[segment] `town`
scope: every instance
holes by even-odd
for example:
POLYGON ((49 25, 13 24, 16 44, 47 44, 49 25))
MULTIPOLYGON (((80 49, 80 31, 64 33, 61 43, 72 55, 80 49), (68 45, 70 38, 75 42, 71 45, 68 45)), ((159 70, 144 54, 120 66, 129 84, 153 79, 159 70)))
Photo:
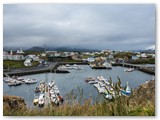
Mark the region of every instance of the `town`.
POLYGON ((8 71, 12 69, 19 68, 23 68, 39 66, 45 65, 43 66, 48 66, 50 62, 74 62, 87 62, 98 65, 103 64, 106 62, 110 63, 111 64, 122 63, 141 64, 155 64, 155 52, 145 51, 140 52, 126 51, 116 51, 107 49, 99 52, 70 52, 52 51, 34 52, 35 51, 30 52, 26 51, 26 52, 21 49, 16 51, 9 50, 11 51, 3 51, 3 65, 4 71, 8 71))

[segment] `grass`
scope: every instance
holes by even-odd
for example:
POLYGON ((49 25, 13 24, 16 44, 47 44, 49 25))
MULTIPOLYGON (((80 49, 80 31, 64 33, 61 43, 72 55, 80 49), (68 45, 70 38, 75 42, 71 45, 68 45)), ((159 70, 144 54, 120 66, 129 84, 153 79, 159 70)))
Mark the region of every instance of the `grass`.
MULTIPOLYGON (((24 63, 24 61, 18 60, 3 60, 3 68, 7 69, 10 68, 25 68, 24 63)), ((32 66, 30 67, 36 66, 40 63, 36 61, 34 61, 33 63, 32 61, 32 66)))
POLYGON ((129 98, 121 97, 123 98, 116 99, 118 100, 110 101, 106 100, 100 103, 91 104, 91 103, 89 99, 85 101, 83 105, 79 104, 80 103, 75 103, 71 105, 67 103, 58 107, 54 107, 50 106, 40 109, 36 108, 37 109, 30 109, 22 108, 18 110, 9 110, 4 108, 4 116, 154 116, 155 114, 155 109, 153 104, 148 102, 144 105, 142 106, 138 104, 133 106, 127 102, 129 98))

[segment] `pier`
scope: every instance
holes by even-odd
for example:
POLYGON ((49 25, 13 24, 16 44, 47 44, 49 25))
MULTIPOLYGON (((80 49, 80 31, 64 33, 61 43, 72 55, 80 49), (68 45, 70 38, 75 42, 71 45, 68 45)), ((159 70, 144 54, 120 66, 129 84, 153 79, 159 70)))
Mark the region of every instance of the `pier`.
POLYGON ((117 65, 125 67, 134 68, 143 72, 150 74, 155 75, 155 65, 149 65, 137 64, 123 63, 119 63, 121 64, 117 64, 117 65))
POLYGON ((28 68, 21 68, 15 69, 11 69, 8 71, 4 70, 3 73, 4 76, 8 76, 6 75, 13 76, 13 75, 20 76, 25 75, 36 74, 48 72, 59 73, 69 73, 65 71, 56 70, 56 68, 60 65, 67 64, 71 64, 71 65, 75 64, 82 65, 88 65, 88 62, 53 62, 51 63, 47 66, 40 66, 28 68))

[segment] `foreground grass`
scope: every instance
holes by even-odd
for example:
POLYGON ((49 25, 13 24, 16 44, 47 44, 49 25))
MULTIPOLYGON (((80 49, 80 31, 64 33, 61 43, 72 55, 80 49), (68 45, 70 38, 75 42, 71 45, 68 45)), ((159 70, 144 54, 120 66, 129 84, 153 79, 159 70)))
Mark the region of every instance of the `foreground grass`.
POLYGON ((5 105, 3 106, 4 116, 154 116, 155 114, 155 108, 154 103, 148 102, 150 101, 145 101, 145 102, 141 104, 137 104, 137 103, 132 101, 125 97, 121 97, 121 98, 111 101, 105 100, 103 102, 99 103, 91 104, 91 100, 86 100, 84 104, 82 105, 78 104, 80 103, 75 103, 71 105, 67 103, 62 105, 58 107, 54 106, 49 106, 41 109, 37 108, 33 109, 22 108, 18 110, 14 109, 13 110, 7 109, 7 107, 5 105))

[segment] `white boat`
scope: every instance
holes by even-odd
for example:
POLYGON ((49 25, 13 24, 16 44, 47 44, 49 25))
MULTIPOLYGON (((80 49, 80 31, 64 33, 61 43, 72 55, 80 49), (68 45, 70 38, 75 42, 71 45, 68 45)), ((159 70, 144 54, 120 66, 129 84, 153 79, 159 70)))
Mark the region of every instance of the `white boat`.
POLYGON ((8 86, 17 86, 21 85, 21 82, 17 81, 18 80, 14 80, 10 82, 9 81, 8 86))
POLYGON ((34 105, 37 105, 39 102, 38 96, 35 96, 33 102, 34 105))
POLYGON ((134 71, 134 68, 127 68, 129 69, 124 69, 125 72, 130 72, 134 71))
POLYGON ((57 70, 62 71, 64 71, 69 72, 68 68, 64 66, 59 66, 57 69, 57 70))
POLYGON ((94 84, 94 87, 98 88, 99 86, 98 82, 97 84, 94 84))
POLYGON ((55 90, 55 93, 58 94, 61 92, 59 90, 55 90))
POLYGON ((112 95, 110 94, 108 94, 104 97, 111 100, 112 99, 112 95))
POLYGON ((90 81, 87 83, 91 84, 95 84, 99 82, 96 80, 94 81, 90 81))
POLYGON ((78 65, 74 64, 72 67, 74 68, 72 69, 81 70, 78 65))
POLYGON ((26 82, 26 84, 32 84, 37 83, 37 80, 35 79, 27 79, 26 82))
POLYGON ((120 90, 122 94, 123 95, 127 96, 131 95, 131 89, 128 84, 128 81, 127 84, 126 90, 120 90))
POLYGON ((112 69, 112 65, 110 63, 106 62, 103 64, 106 68, 107 69, 112 69))
POLYGON ((9 77, 4 77, 3 80, 5 83, 11 82, 13 79, 9 77))
POLYGON ((45 102, 44 94, 40 94, 39 98, 38 99, 38 103, 39 107, 43 107, 45 102))

